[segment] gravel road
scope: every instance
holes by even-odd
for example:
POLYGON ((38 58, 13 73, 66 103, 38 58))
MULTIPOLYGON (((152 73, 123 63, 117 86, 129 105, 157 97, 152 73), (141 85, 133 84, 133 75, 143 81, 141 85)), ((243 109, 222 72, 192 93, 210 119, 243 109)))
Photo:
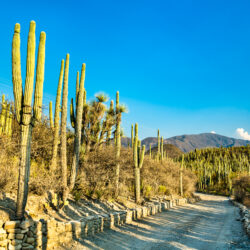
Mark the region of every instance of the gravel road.
POLYGON ((206 250, 215 249, 250 249, 250 242, 243 230, 242 224, 240 221, 239 209, 233 206, 226 197, 210 195, 199 194, 203 200, 194 204, 188 204, 184 206, 179 206, 172 209, 138 221, 118 227, 112 230, 107 230, 92 237, 76 243, 71 249, 106 249, 110 250, 125 249, 202 249, 206 250))

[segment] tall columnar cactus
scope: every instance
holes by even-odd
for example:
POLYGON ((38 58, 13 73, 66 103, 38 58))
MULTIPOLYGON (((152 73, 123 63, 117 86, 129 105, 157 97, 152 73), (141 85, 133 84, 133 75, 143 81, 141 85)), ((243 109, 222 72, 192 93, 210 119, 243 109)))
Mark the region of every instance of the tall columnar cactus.
POLYGON ((6 111, 7 105, 5 101, 5 95, 2 95, 1 111, 0 118, 0 135, 4 133, 5 124, 7 109, 6 111))
POLYGON ((84 95, 85 89, 84 91, 85 71, 86 65, 82 64, 81 74, 80 85, 79 84, 79 72, 77 72, 77 85, 76 89, 77 93, 76 100, 76 113, 75 111, 76 116, 74 117, 75 125, 74 129, 75 129, 74 151, 73 156, 73 160, 71 170, 69 187, 69 191, 71 191, 74 187, 78 171, 79 163, 80 150, 81 142, 82 124, 83 110, 83 106, 85 101, 87 100, 84 101, 84 95))
POLYGON ((180 195, 183 196, 183 171, 184 159, 184 155, 182 155, 182 158, 180 170, 180 195))
MULTIPOLYGON (((76 109, 72 116, 74 123, 75 136, 74 139, 74 146, 73 159, 71 169, 69 184, 68 185, 67 178, 67 154, 66 149, 67 137, 66 133, 67 111, 68 87, 69 58, 69 54, 67 54, 66 59, 64 76, 63 93, 62 103, 61 124, 61 154, 62 176, 62 185, 63 197, 62 197, 64 205, 67 204, 67 198, 69 193, 74 187, 77 175, 79 163, 80 150, 82 129, 83 108, 84 100, 84 95, 85 89, 84 91, 85 71, 85 64, 82 64, 80 84, 79 83, 79 73, 77 73, 76 102, 76 109)), ((74 110, 73 106, 70 107, 74 110)))
POLYGON ((31 106, 33 89, 35 64, 35 22, 31 20, 28 38, 27 58, 26 65, 26 76, 24 93, 22 86, 21 69, 20 46, 20 24, 15 24, 14 34, 12 44, 12 73, 13 89, 15 102, 16 118, 21 127, 21 148, 20 153, 19 176, 18 182, 17 203, 16 214, 17 218, 23 218, 28 196, 28 187, 30 168, 30 154, 32 133, 32 129, 37 121, 41 120, 41 115, 43 91, 44 74, 45 54, 45 44, 46 34, 41 31, 38 53, 36 73, 36 80, 34 97, 33 112, 31 106))
POLYGON ((133 150, 134 169, 135 179, 135 197, 136 203, 140 203, 141 200, 140 195, 140 169, 142 168, 145 152, 145 146, 144 144, 142 149, 141 151, 139 146, 138 148, 138 125, 136 122, 135 127, 134 139, 133 150))
POLYGON ((149 154, 150 160, 152 157, 152 152, 151 145, 150 143, 149 154))
POLYGON ((55 171, 57 163, 58 146, 59 140, 59 131, 60 109, 61 97, 62 87, 64 68, 64 60, 62 60, 61 63, 59 79, 58 83, 56 100, 55 107, 54 121, 53 138, 53 145, 52 154, 51 167, 50 167, 52 171, 55 171))
MULTIPOLYGON (((116 160, 119 161, 120 156, 121 144, 121 133, 120 128, 121 118, 121 114, 119 104, 119 91, 117 91, 116 94, 116 131, 115 135, 116 139, 116 160)), ((120 164, 121 163, 117 162, 116 166, 116 170, 115 175, 116 176, 115 183, 115 195, 118 196, 119 192, 119 182, 120 168, 120 164)))
POLYGON ((131 126, 131 148, 133 149, 134 133, 133 123, 131 126))
POLYGON ((158 129, 157 135, 157 139, 158 145, 157 143, 158 148, 157 153, 157 160, 161 159, 160 158, 161 151, 160 150, 160 130, 158 129))
POLYGON ((62 185, 63 199, 64 203, 66 202, 67 198, 67 191, 68 193, 67 186, 67 135, 66 131, 67 119, 67 111, 68 91, 68 85, 69 65, 69 54, 67 54, 66 57, 65 68, 63 86, 62 106, 61 117, 61 158, 62 178, 62 185))

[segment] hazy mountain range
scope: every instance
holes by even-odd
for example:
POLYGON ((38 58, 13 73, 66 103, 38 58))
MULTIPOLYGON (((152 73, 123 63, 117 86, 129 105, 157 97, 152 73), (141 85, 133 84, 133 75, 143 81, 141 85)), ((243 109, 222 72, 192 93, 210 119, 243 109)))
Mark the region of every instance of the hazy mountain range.
MULTIPOLYGON (((218 147, 223 146, 221 147, 243 146, 247 146, 245 145, 250 144, 250 140, 245 140, 232 138, 216 134, 210 133, 203 133, 201 134, 187 135, 175 136, 164 140, 164 144, 170 144, 174 145, 184 152, 188 152, 193 150, 196 148, 218 147)), ((145 145, 148 151, 149 147, 150 143, 152 148, 156 146, 157 146, 157 138, 155 137, 148 137, 142 140, 142 145, 145 145)), ((127 146, 130 141, 130 138, 126 137, 122 139, 122 145, 127 146)))

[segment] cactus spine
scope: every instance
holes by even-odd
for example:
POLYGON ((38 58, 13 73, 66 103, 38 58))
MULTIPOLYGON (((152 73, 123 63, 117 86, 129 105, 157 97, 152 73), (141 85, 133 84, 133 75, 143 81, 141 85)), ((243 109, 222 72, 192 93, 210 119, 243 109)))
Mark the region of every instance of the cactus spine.
MULTIPOLYGON (((116 139, 116 158, 118 162, 120 157, 121 141, 120 127, 121 119, 121 114, 119 104, 119 91, 117 91, 116 94, 116 131, 115 135, 116 139)), ((118 196, 119 192, 119 181, 120 169, 120 165, 119 161, 116 165, 116 171, 115 176, 116 174, 115 187, 115 195, 118 196)))
POLYGON ((184 159, 184 155, 182 155, 182 160, 180 170, 180 195, 183 196, 183 171, 184 159))
POLYGON ((67 140, 66 128, 67 120, 67 110, 68 90, 68 84, 69 64, 69 54, 67 54, 66 57, 65 70, 64 75, 63 90, 62 103, 61 122, 61 158, 62 178, 62 186, 63 198, 63 202, 65 203, 67 199, 67 144, 66 146, 67 140))
POLYGON ((52 151, 51 170, 54 171, 56 171, 55 170, 57 163, 58 145, 59 139, 59 129, 60 111, 61 96, 62 88, 63 77, 64 67, 64 60, 62 60, 61 63, 59 79, 58 84, 56 100, 55 107, 54 122, 53 147, 52 151))
POLYGON ((45 55, 45 42, 46 36, 44 32, 41 32, 38 53, 36 73, 36 80, 34 97, 33 114, 31 105, 34 80, 35 58, 35 21, 30 21, 30 28, 28 38, 27 58, 26 65, 26 77, 24 94, 22 87, 21 70, 20 47, 20 24, 16 24, 15 27, 12 45, 12 73, 13 89, 15 101, 15 107, 17 120, 21 127, 21 148, 19 170, 16 216, 18 218, 23 218, 28 196, 28 186, 30 167, 30 151, 31 145, 32 129, 35 124, 35 122, 41 120, 41 114, 43 90, 45 55))
POLYGON ((140 203, 140 169, 142 168, 145 152, 145 146, 144 144, 142 150, 140 150, 139 142, 138 137, 138 125, 136 122, 135 127, 134 139, 133 148, 133 156, 134 164, 135 182, 135 199, 136 203, 140 203))

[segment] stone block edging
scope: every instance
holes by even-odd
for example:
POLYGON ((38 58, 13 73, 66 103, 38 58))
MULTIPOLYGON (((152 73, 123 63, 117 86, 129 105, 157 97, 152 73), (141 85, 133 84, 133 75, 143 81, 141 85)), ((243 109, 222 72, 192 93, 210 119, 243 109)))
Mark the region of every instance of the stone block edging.
POLYGON ((30 220, 20 221, 6 221, 4 224, 0 219, 0 250, 10 249, 8 250, 17 249, 42 249, 43 246, 47 246, 47 249, 57 249, 57 245, 62 245, 78 239, 87 237, 103 231, 105 229, 112 228, 126 223, 128 224, 135 220, 143 218, 163 211, 179 205, 184 205, 187 203, 193 203, 200 200, 197 196, 194 198, 185 198, 170 200, 159 202, 154 201, 145 206, 111 213, 85 217, 79 221, 59 222, 55 220, 51 220, 45 221, 46 220, 34 221, 30 220))
POLYGON ((250 238, 250 212, 248 208, 244 205, 230 198, 230 201, 236 206, 240 208, 240 212, 242 217, 243 226, 246 231, 247 234, 250 238))

